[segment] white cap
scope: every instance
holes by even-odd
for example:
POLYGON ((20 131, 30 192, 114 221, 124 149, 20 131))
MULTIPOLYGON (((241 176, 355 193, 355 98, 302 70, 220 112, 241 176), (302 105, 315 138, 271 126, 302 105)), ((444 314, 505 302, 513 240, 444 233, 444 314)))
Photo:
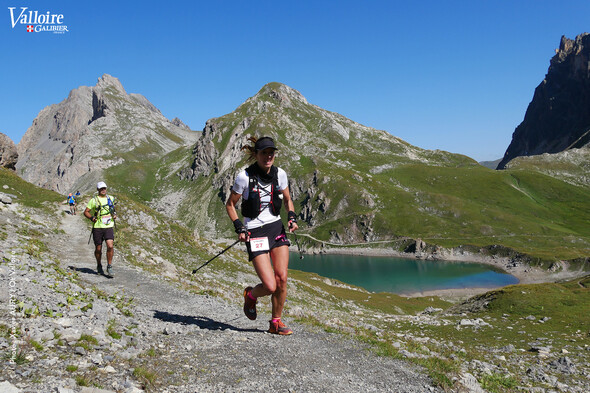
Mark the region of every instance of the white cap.
POLYGON ((101 181, 102 182, 98 182, 97 185, 97 189, 106 188, 107 188, 107 187, 106 183, 101 181))

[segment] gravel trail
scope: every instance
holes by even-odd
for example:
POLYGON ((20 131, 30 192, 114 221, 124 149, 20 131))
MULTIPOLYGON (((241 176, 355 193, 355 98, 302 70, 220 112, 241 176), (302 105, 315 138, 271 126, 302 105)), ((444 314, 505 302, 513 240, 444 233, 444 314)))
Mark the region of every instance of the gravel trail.
MULTIPOLYGON (((115 241, 114 278, 97 275, 92 244, 87 246, 88 232, 80 216, 63 215, 61 227, 65 234, 55 235, 47 244, 60 261, 61 270, 77 273, 78 284, 88 292, 103 293, 103 302, 96 298, 92 312, 64 314, 69 323, 65 327, 98 336, 98 343, 88 350, 57 345, 60 366, 43 369, 44 391, 90 391, 76 385, 64 370, 67 364, 76 364, 83 368, 94 364, 95 376, 90 378, 105 391, 134 392, 145 390, 164 392, 250 392, 254 391, 307 392, 438 392, 423 370, 405 361, 377 356, 362 343, 287 320, 295 334, 285 337, 268 334, 267 310, 260 311, 258 320, 250 321, 243 315, 240 307, 218 298, 187 292, 177 284, 131 265, 123 258, 115 241), (115 339, 107 334, 109 324, 134 334, 115 339), (113 303, 126 304, 130 298, 129 313, 121 312, 125 307, 114 308, 113 303)), ((33 391, 41 386, 27 383, 22 371, 13 373, 11 368, 6 378, 24 391, 33 391)), ((56 324, 52 319, 41 317, 30 320, 28 330, 33 334, 44 331, 40 323, 56 324)), ((33 297, 47 289, 26 286, 23 296, 33 297)), ((40 271, 32 270, 26 273, 27 282, 44 280, 34 277, 40 271)), ((34 367, 36 359, 20 367, 34 367)), ((49 295, 39 295, 38 303, 49 295)), ((103 254, 103 264, 106 268, 106 258, 103 254)))

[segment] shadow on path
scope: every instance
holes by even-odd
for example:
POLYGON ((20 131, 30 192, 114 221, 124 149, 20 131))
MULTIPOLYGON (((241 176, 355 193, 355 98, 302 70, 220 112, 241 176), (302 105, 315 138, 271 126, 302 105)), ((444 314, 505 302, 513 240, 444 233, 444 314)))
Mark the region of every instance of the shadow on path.
POLYGON ((68 268, 77 272, 94 275, 99 275, 104 277, 108 279, 112 279, 115 277, 105 274, 101 274, 96 271, 96 270, 85 267, 81 268, 79 267, 75 267, 70 265, 68 268))
POLYGON ((154 310, 154 318, 167 322, 177 323, 185 325, 195 325, 202 329, 215 330, 232 330, 242 332, 258 332, 262 333, 265 331, 258 329, 244 329, 222 322, 216 321, 207 317, 199 316, 189 316, 170 313, 163 311, 154 310))
POLYGON ((81 267, 77 267, 70 265, 68 268, 77 272, 88 274, 96 275, 100 275, 99 274, 96 270, 85 267, 79 268, 81 267))

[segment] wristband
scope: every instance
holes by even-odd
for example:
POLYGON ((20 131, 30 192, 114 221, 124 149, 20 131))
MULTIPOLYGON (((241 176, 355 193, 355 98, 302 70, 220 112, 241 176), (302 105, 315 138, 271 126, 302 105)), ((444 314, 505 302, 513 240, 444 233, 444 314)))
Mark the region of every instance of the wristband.
POLYGON ((297 222, 297 220, 296 215, 294 211, 289 211, 288 214, 288 221, 291 222, 297 222))
POLYGON ((233 223, 235 228, 235 232, 238 234, 242 233, 246 233, 247 231, 246 227, 243 224, 239 219, 237 219, 233 221, 233 223))

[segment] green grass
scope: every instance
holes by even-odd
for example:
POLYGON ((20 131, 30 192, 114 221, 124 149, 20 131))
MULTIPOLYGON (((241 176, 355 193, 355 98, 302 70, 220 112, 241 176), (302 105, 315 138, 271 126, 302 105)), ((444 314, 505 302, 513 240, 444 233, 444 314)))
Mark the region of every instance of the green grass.
POLYGON ((510 162, 510 168, 515 169, 543 173, 548 175, 586 188, 590 187, 590 181, 587 176, 590 171, 590 148, 587 146, 580 149, 571 149, 565 153, 547 155, 527 156, 517 157, 510 162), (564 157, 569 154, 569 158, 564 157))
POLYGON ((96 338, 90 335, 86 334, 82 334, 78 342, 86 342, 93 345, 98 345, 98 342, 96 338))
POLYGON ((140 356, 141 357, 154 357, 158 356, 158 352, 157 351, 154 347, 150 347, 149 349, 143 352, 140 356))
MULTIPOLYGON (((371 209, 363 208, 363 203, 352 196, 346 196, 348 188, 359 189, 363 185, 352 180, 348 182, 335 181, 324 186, 333 206, 344 203, 351 206, 342 217, 330 217, 330 212, 319 214, 318 221, 322 223, 311 230, 311 235, 327 241, 336 232, 346 237, 347 232, 359 232, 357 228, 362 226, 362 220, 373 223, 373 238, 396 240, 397 236, 423 239, 429 244, 447 247, 468 246, 476 250, 492 245, 500 245, 514 253, 530 257, 532 263, 562 259, 574 259, 587 256, 590 250, 590 203, 583 188, 576 187, 544 175, 519 171, 494 171, 481 167, 452 168, 412 164, 399 167, 374 176, 371 184, 372 194, 379 197, 379 204, 388 208, 371 209), (393 187, 389 179, 394 179, 400 187, 393 187)), ((330 177, 334 177, 334 172, 330 170, 330 177)))
POLYGON ((28 239, 27 243, 24 247, 24 251, 29 255, 38 259, 42 258, 42 254, 48 252, 49 250, 46 244, 42 241, 38 239, 28 239))
POLYGON ((65 196, 59 194, 55 192, 38 187, 22 179, 12 171, 5 168, 0 168, 0 185, 6 185, 10 188, 6 189, 2 188, 0 192, 15 195, 16 199, 12 203, 19 203, 26 206, 50 208, 53 212, 55 209, 52 203, 59 202, 65 202, 65 196), (46 205, 46 203, 50 203, 50 205, 46 205))
POLYGON ((133 370, 132 375, 143 384, 145 388, 149 389, 153 389, 156 385, 158 378, 158 373, 152 369, 142 366, 138 366, 133 370))
POLYGON ((80 375, 76 375, 75 378, 76 384, 79 386, 86 387, 90 386, 90 382, 89 381, 86 377, 80 375))
POLYGON ((16 354, 16 355, 13 360, 18 365, 22 365, 28 361, 26 358, 26 353, 24 349, 19 349, 16 354))
POLYGON ((516 388, 519 382, 512 376, 493 374, 489 375, 485 375, 482 377, 481 384, 482 388, 486 390, 491 393, 500 393, 513 391, 510 389, 516 388))
POLYGON ((93 346, 98 345, 98 342, 96 338, 90 335, 84 334, 83 333, 78 341, 77 340, 76 346, 82 347, 83 348, 87 350, 92 350, 93 346))
POLYGON ((578 330, 590 326, 590 313, 586 312, 590 309, 590 289, 579 284, 579 282, 588 280, 588 276, 584 279, 571 281, 566 283, 554 283, 511 286, 495 291, 490 292, 488 296, 493 297, 486 314, 499 319, 505 312, 515 318, 522 318, 533 315, 537 320, 545 317, 552 318, 543 324, 534 324, 526 330, 541 332, 547 330, 561 331, 564 335, 574 336, 578 330))
POLYGON ((458 373, 459 369, 459 365, 452 361, 445 359, 441 359, 437 357, 429 357, 425 359, 417 359, 415 362, 424 367, 428 371, 430 376, 435 384, 444 388, 449 388, 453 386, 452 377, 458 373))
POLYGON ((42 344, 32 339, 29 342, 29 343, 36 351, 40 352, 44 350, 44 348, 42 344))
POLYGON ((121 339, 122 335, 116 330, 116 324, 117 326, 116 320, 113 319, 108 322, 106 332, 109 336, 113 338, 118 340, 121 339))

